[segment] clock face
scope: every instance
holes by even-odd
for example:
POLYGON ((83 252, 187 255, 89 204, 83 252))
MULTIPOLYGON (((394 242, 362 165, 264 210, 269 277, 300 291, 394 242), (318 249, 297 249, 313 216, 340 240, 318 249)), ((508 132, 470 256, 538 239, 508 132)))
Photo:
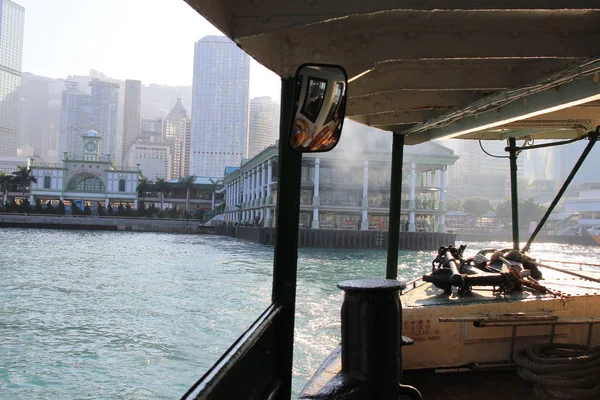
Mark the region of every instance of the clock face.
POLYGON ((87 141, 85 145, 85 150, 89 152, 92 152, 96 150, 97 148, 97 144, 93 141, 87 141))

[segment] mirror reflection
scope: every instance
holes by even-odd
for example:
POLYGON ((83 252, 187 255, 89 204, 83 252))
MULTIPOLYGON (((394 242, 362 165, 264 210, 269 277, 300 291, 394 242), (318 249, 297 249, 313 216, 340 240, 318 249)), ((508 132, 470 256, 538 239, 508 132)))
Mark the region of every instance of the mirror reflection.
POLYGON ((345 102, 347 93, 347 80, 345 72, 340 66, 325 66, 305 65, 300 68, 296 75, 296 100, 294 118, 290 140, 291 149, 304 152, 316 152, 329 151, 336 146, 340 138, 345 111, 345 102))

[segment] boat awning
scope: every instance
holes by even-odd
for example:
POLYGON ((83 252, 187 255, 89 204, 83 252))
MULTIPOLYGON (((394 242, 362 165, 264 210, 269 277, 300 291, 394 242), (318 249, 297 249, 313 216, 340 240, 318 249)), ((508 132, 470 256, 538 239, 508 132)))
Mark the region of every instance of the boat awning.
POLYGON ((355 121, 389 131, 405 134, 407 145, 442 138, 487 139, 525 138, 544 139, 563 139, 581 137, 600 124, 600 58, 600 2, 591 0, 402 0, 185 0, 196 10, 261 64, 283 77, 292 76, 300 64, 307 63, 329 63, 344 66, 350 78, 347 116, 355 121))

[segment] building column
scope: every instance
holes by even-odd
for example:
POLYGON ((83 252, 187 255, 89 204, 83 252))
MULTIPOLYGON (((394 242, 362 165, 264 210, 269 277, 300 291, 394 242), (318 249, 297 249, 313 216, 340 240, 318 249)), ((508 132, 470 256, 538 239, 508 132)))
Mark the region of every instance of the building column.
POLYGON ((248 177, 247 173, 244 173, 243 178, 243 190, 242 199, 243 199, 242 206, 242 222, 245 223, 248 219, 248 214, 246 210, 247 203, 248 199, 248 177))
POLYGON ((251 224, 253 222, 254 212, 251 208, 253 207, 254 199, 254 171, 250 169, 249 173, 248 194, 248 203, 247 205, 249 209, 248 212, 248 219, 251 224))
POLYGON ((259 198, 258 202, 259 208, 259 214, 260 220, 264 225, 264 220, 265 214, 264 210, 265 196, 264 192, 265 188, 265 176, 266 170, 265 172, 264 164, 260 164, 259 168, 260 184, 258 189, 259 191, 259 198))
MULTIPOLYGON (((271 190, 272 176, 272 162, 269 158, 267 169, 267 184, 266 193, 267 195, 265 203, 269 206, 272 202, 271 190)), ((271 207, 267 206, 266 209, 265 223, 265 227, 272 227, 271 216, 271 207)))
POLYGON ((410 178, 410 188, 409 207, 410 211, 409 216, 409 221, 408 232, 415 232, 415 194, 416 172, 416 167, 415 163, 411 163, 410 178))
POLYGON ((368 211, 369 204, 368 197, 368 161, 365 160, 363 170, 363 193, 362 202, 361 207, 362 205, 361 225, 360 230, 369 230, 368 211))
POLYGON ((138 200, 136 200, 138 199, 134 200, 134 210, 137 210, 138 208, 138 200))
POLYGON ((446 171, 448 167, 444 166, 441 171, 440 181, 440 200, 439 209, 442 213, 439 218, 439 227, 438 231, 441 233, 445 233, 445 214, 446 210, 445 203, 445 197, 446 175, 446 171))
POLYGON ((30 206, 33 206, 35 203, 34 204, 35 200, 35 196, 31 194, 30 193, 29 200, 30 206))
POLYGON ((319 207, 320 203, 319 196, 319 187, 320 165, 320 158, 315 158, 314 170, 314 181, 313 179, 314 184, 313 205, 313 218, 311 224, 311 229, 319 229, 319 207))

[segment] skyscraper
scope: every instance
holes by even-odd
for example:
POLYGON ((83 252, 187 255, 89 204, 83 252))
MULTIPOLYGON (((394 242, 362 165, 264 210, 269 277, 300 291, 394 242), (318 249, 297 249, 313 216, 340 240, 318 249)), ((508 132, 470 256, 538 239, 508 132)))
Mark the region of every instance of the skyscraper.
POLYGON ((117 149, 117 121, 118 93, 119 85, 94 79, 89 84, 91 88, 91 94, 86 93, 79 89, 77 82, 65 81, 66 87, 62 95, 59 149, 60 153, 79 153, 81 146, 81 136, 93 128, 103 139, 100 143, 100 153, 103 157, 109 154, 111 158, 115 158, 117 149))
POLYGON ((190 174, 201 176, 222 176, 225 165, 237 165, 242 157, 246 157, 248 150, 248 114, 249 92, 249 72, 250 58, 230 40, 223 36, 207 36, 195 43, 193 89, 192 96, 190 174))
POLYGON ((141 81, 137 80, 125 80, 124 101, 123 124, 122 151, 123 163, 131 146, 141 133, 141 81))
POLYGON ((250 158, 255 156, 265 148, 275 143, 278 137, 279 129, 279 114, 280 108, 279 104, 267 96, 250 99, 250 114, 248 155, 250 158))
POLYGON ((9 0, 0 0, 0 156, 16 156, 19 131, 19 99, 18 88, 21 82, 21 75, 25 8, 9 0))
POLYGON ((175 179, 183 175, 184 143, 186 130, 187 112, 182 103, 179 97, 176 104, 165 119, 164 130, 164 142, 170 146, 172 159, 170 175, 171 179, 175 179))

